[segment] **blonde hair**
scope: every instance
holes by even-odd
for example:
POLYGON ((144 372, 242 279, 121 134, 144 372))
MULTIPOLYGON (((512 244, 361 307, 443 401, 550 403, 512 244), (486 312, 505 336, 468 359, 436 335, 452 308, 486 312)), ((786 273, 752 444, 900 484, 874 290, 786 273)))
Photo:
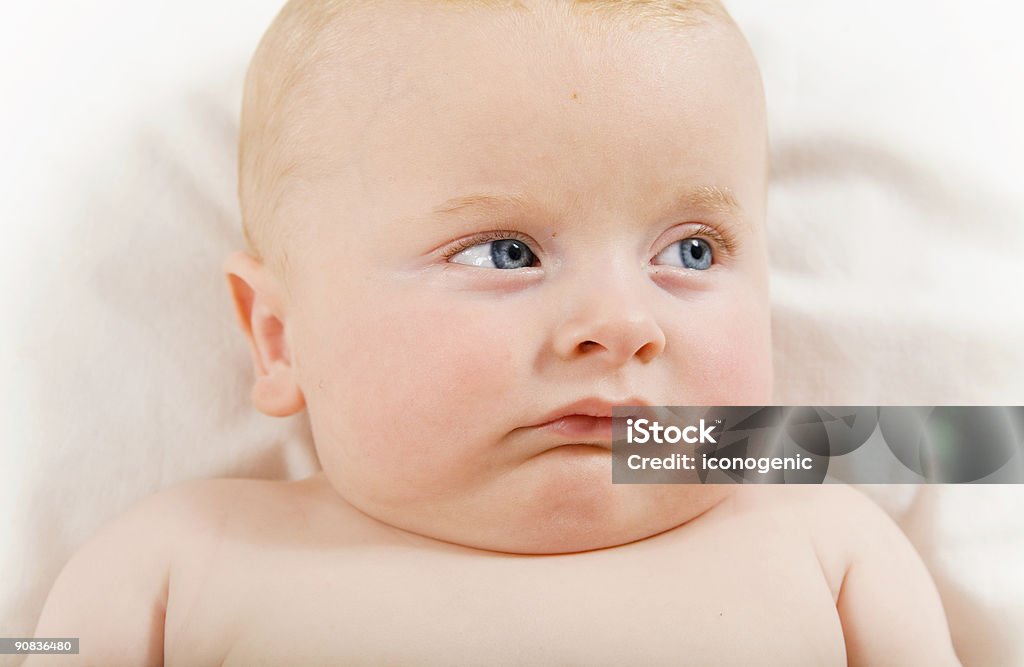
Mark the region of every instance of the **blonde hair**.
MULTIPOLYGON (((310 167, 310 155, 299 157, 295 148, 303 126, 303 103, 317 68, 328 56, 345 50, 345 45, 332 29, 340 19, 361 9, 371 10, 384 4, 386 0, 289 0, 264 35, 254 55, 247 74, 242 104, 239 152, 238 194, 241 207, 243 229, 250 252, 262 259, 283 279, 287 273, 286 227, 277 220, 288 183, 310 167)), ((731 23, 730 18, 718 0, 538 0, 583 16, 590 16, 630 27, 653 24, 674 27, 692 26, 716 17, 731 23)), ((448 9, 502 9, 528 11, 537 0, 402 0, 406 2, 430 3, 448 9)))

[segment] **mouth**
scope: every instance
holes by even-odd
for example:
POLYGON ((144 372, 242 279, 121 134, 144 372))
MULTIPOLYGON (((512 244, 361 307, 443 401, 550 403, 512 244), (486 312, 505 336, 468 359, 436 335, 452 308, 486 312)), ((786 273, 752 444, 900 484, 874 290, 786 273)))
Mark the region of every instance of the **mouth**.
POLYGON ((613 426, 617 424, 624 425, 627 418, 643 414, 648 402, 638 398, 632 397, 619 401, 611 401, 599 398, 589 398, 563 407, 548 414, 538 423, 534 424, 533 428, 558 439, 564 439, 567 444, 591 444, 610 449, 613 437, 613 426), (627 415, 621 414, 613 417, 614 406, 642 406, 633 410, 627 415))
POLYGON ((578 414, 569 414, 539 425, 539 429, 553 434, 584 441, 597 440, 611 442, 612 438, 613 419, 611 415, 607 417, 578 414))

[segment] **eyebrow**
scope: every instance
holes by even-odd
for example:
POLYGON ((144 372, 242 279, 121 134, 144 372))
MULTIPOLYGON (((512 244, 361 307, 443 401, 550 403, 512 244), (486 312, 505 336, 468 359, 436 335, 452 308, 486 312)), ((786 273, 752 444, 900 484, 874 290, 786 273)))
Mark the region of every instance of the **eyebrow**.
POLYGON ((745 221, 742 208, 733 193, 729 189, 716 186, 698 186, 700 187, 686 189, 676 198, 676 204, 687 209, 697 209, 710 210, 727 215, 736 217, 745 221))
MULTIPOLYGON (((525 211, 535 207, 528 197, 520 194, 505 194, 476 193, 448 199, 433 208, 429 217, 442 219, 457 217, 462 213, 473 214, 485 213, 502 214, 525 211)), ((672 203, 672 210, 691 210, 708 211, 729 216, 749 225, 735 196, 729 189, 717 186, 690 186, 683 189, 670 199, 672 203)))
POLYGON ((434 207, 432 215, 444 217, 464 212, 483 211, 524 210, 530 207, 529 199, 523 195, 513 194, 494 194, 480 193, 456 197, 448 200, 434 207))

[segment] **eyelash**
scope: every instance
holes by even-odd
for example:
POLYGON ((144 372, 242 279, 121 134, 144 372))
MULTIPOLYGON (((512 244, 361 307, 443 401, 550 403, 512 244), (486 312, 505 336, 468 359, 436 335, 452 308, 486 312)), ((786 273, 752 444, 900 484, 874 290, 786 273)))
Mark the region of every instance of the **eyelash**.
POLYGON ((724 251, 726 255, 734 255, 736 248, 736 243, 734 237, 725 229, 720 230, 702 223, 697 226, 694 233, 689 234, 685 237, 678 239, 672 243, 691 238, 699 238, 710 239, 716 245, 724 251))
POLYGON ((496 230, 482 233, 475 236, 466 238, 456 242, 453 246, 445 250, 443 255, 446 260, 471 247, 485 243, 499 240, 512 239, 523 242, 532 247, 534 243, 532 239, 521 233, 511 230, 496 230))
MULTIPOLYGON (((493 230, 460 240, 444 251, 443 256, 446 260, 471 247, 493 241, 509 239, 514 239, 532 246, 533 240, 522 233, 512 230, 493 230)), ((702 238, 712 241, 714 245, 723 250, 728 255, 732 255, 736 249, 736 243, 734 237, 726 230, 720 230, 702 223, 701 222, 693 232, 682 238, 677 239, 671 243, 691 238, 702 238)))

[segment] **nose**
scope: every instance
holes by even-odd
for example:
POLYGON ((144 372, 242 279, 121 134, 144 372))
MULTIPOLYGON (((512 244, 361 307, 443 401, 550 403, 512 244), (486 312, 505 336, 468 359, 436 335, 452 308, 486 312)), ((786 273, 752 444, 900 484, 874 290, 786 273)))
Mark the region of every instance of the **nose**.
POLYGON ((553 343, 556 354, 566 360, 585 358, 601 359, 610 366, 619 367, 634 359, 647 364, 662 354, 666 344, 666 337, 650 306, 646 305, 639 289, 631 289, 614 275, 607 275, 601 280, 588 282, 570 296, 571 307, 565 313, 555 332, 553 343))

